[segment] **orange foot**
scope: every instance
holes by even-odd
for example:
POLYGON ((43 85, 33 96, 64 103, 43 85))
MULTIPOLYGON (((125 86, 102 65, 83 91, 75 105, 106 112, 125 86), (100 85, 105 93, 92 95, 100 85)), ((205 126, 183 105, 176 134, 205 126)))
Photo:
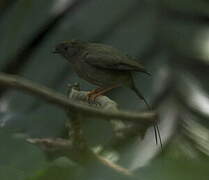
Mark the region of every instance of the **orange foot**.
POLYGON ((92 100, 92 96, 93 98, 94 94, 97 94, 101 89, 102 91, 102 88, 99 88, 95 89, 91 91, 87 94, 87 101, 90 103, 92 100))
POLYGON ((105 88, 98 88, 91 91, 87 94, 87 98, 89 99, 87 99, 89 103, 91 102, 95 102, 96 98, 99 96, 103 95, 107 92, 117 87, 119 87, 119 85, 115 85, 105 88))

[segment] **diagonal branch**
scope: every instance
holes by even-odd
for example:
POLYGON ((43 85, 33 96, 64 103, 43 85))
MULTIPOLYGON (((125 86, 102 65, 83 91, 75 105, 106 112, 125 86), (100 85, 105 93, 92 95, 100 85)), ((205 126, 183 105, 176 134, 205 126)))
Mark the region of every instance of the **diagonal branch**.
POLYGON ((41 98, 49 103, 56 105, 70 112, 71 113, 78 113, 83 115, 87 115, 93 117, 98 117, 101 119, 109 120, 110 119, 118 119, 126 121, 138 121, 143 124, 148 125, 152 125, 157 116, 156 112, 142 112, 138 113, 134 112, 120 111, 115 112, 100 110, 86 106, 78 104, 78 103, 71 101, 68 100, 67 97, 48 88, 42 85, 33 82, 15 75, 11 75, 3 73, 0 73, 0 86, 4 87, 8 87, 16 89, 21 90, 34 96, 36 96, 41 97, 41 98))

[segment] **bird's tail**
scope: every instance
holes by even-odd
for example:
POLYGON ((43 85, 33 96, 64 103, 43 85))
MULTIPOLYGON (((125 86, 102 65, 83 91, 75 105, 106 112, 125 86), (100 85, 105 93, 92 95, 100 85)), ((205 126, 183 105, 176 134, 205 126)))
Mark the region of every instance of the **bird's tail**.
MULTIPOLYGON (((158 140, 159 138, 159 142, 162 150, 162 142, 160 133, 158 125, 156 119, 154 122, 153 128, 154 127, 155 138, 156 144, 158 144, 158 140)), ((133 85, 132 88, 132 90, 136 93, 139 98, 143 100, 149 110, 152 110, 151 106, 149 104, 138 89, 137 89, 135 85, 133 85)))

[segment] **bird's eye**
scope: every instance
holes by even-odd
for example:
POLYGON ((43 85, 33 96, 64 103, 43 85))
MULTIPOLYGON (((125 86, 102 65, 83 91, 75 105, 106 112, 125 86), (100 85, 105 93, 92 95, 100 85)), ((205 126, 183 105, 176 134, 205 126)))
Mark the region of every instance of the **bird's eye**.
POLYGON ((68 50, 68 47, 66 46, 65 45, 64 50, 68 50))

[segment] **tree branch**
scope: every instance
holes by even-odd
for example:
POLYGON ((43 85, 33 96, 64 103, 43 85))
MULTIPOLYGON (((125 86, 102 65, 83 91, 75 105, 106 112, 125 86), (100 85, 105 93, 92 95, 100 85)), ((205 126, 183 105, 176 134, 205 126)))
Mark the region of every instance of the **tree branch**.
POLYGON ((44 86, 30 81, 15 75, 9 75, 4 73, 0 73, 0 86, 13 88, 16 89, 21 90, 32 95, 40 97, 44 100, 50 103, 58 106, 72 113, 78 113, 83 115, 87 115, 91 117, 98 117, 101 119, 106 119, 104 120, 113 119, 118 119, 126 121, 140 121, 140 123, 151 126, 156 118, 157 118, 157 114, 154 112, 142 112, 138 113, 134 112, 119 111, 115 111, 115 112, 96 109, 91 107, 85 106, 69 100, 67 97, 48 88, 44 86))
POLYGON ((94 163, 93 164, 106 169, 113 170, 118 173, 123 174, 121 175, 131 176, 134 174, 133 173, 127 169, 120 166, 106 159, 101 156, 96 154, 90 150, 87 145, 85 148, 80 148, 74 145, 71 140, 56 138, 58 139, 40 138, 28 138, 27 141, 28 142, 35 145, 39 146, 46 154, 50 156, 51 155, 59 157, 61 156, 65 156, 72 160, 73 160, 86 167, 92 166, 91 165, 92 161, 94 163))

